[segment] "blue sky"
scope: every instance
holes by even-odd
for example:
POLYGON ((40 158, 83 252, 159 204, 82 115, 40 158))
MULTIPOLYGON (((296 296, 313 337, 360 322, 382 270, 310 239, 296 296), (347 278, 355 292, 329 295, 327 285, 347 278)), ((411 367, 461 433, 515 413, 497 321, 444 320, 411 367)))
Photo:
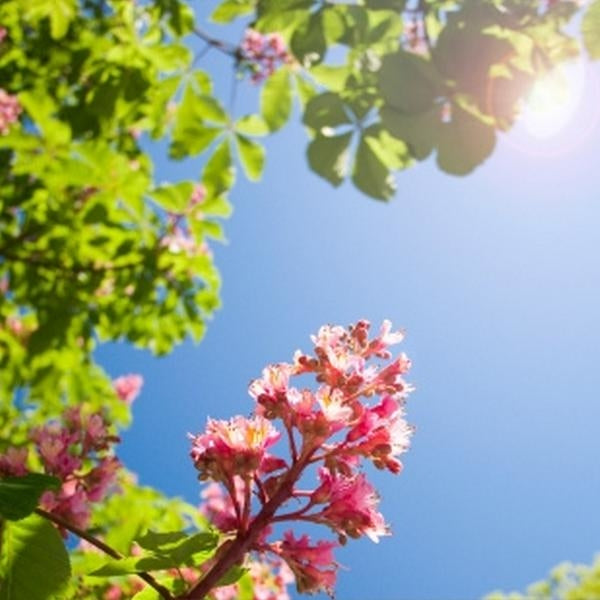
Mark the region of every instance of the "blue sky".
MULTIPOLYGON (((600 130, 592 130, 598 98, 596 88, 590 84, 577 114, 560 134, 540 143, 521 130, 502 137, 493 156, 470 176, 460 179, 440 173, 432 159, 398 175, 398 195, 388 205, 367 199, 348 184, 336 190, 309 172, 304 157, 306 134, 295 124, 267 142, 268 162, 263 182, 255 186, 240 179, 231 196, 236 212, 225 225, 229 243, 214 249, 223 280, 223 307, 210 324, 204 341, 196 347, 188 343, 161 360, 123 345, 102 346, 96 355, 112 375, 141 371, 147 383, 134 406, 134 426, 124 435, 121 456, 142 482, 196 503, 200 489, 188 457, 187 433, 203 430, 207 415, 223 418, 253 410, 245 388, 267 363, 289 360, 296 348, 310 349, 309 336, 323 323, 347 324, 363 317, 378 325, 385 317, 408 332, 403 348, 415 363, 409 379, 417 388, 408 402, 408 418, 418 429, 400 477, 375 473, 373 478, 382 494, 382 509, 395 534, 376 545, 369 541, 353 542, 337 555, 349 569, 340 572, 337 596, 340 600, 447 600, 477 598, 494 589, 517 589, 543 576, 553 565, 565 559, 589 562, 600 548, 599 392, 600 388, 600 266, 598 260, 600 209, 598 202, 600 130)), ((201 163, 170 164, 157 156, 158 178, 196 177, 201 163)), ((209 53, 203 66, 219 73, 220 86, 230 81, 226 62, 209 53)))

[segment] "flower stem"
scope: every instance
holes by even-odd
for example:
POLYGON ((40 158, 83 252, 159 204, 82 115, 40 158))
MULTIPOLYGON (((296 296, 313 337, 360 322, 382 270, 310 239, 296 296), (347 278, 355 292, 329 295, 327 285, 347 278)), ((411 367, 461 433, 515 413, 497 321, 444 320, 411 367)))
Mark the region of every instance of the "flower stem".
POLYGON ((298 479, 308 463, 311 453, 297 461, 290 469, 275 493, 262 508, 256 517, 245 531, 240 531, 237 536, 213 566, 198 583, 191 588, 187 593, 180 597, 180 600, 202 600, 211 591, 231 568, 242 561, 245 555, 253 546, 263 530, 272 522, 276 511, 285 502, 292 496, 294 484, 298 479))

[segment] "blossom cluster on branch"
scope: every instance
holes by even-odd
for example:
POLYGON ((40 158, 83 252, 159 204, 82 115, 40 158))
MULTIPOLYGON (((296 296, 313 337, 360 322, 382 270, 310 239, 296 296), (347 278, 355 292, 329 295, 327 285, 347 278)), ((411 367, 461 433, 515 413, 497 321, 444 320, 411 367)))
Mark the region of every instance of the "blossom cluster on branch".
POLYGON ((392 332, 390 322, 384 322, 378 335, 369 338, 369 322, 362 320, 346 329, 338 326, 323 326, 313 338, 314 353, 310 355, 297 351, 293 362, 267 366, 261 378, 250 383, 249 392, 256 402, 254 415, 249 418, 237 416, 229 420, 209 419, 205 431, 192 436, 191 457, 201 480, 211 482, 203 492, 205 513, 219 529, 235 537, 218 552, 218 558, 187 597, 200 597, 209 592, 230 567, 241 562, 249 552, 285 561, 293 574, 300 592, 332 591, 335 583, 337 566, 333 556, 333 548, 351 538, 366 536, 376 541, 390 532, 378 508, 379 496, 360 468, 365 460, 396 475, 403 469, 399 457, 408 449, 413 429, 404 418, 404 402, 412 388, 403 378, 410 368, 410 361, 403 353, 393 361, 388 347, 403 340, 402 333, 392 332), (305 534, 299 535, 290 530, 271 540, 277 523, 320 523, 337 535, 337 541, 325 540, 314 542, 305 534), (292 386, 293 377, 305 379, 307 375, 317 380, 313 388, 292 386), (310 467, 317 470, 317 485, 312 489, 303 489, 310 467), (287 443, 286 457, 275 453, 275 448, 283 439, 287 443))
MULTIPOLYGON (((76 527, 83 529, 88 525, 91 513, 91 503, 103 501, 109 490, 116 486, 116 480, 121 464, 114 454, 114 445, 120 441, 104 414, 87 410, 81 406, 67 407, 59 420, 53 420, 43 426, 32 429, 28 437, 36 450, 32 453, 27 446, 9 446, 0 457, 0 478, 7 476, 24 476, 31 472, 39 472, 41 468, 45 474, 55 477, 61 482, 59 490, 46 490, 40 498, 40 507, 76 527)), ((125 404, 131 404, 141 390, 143 378, 135 373, 115 378, 113 385, 116 394, 125 404)), ((64 536, 67 531, 61 530, 64 536)))
MULTIPOLYGON (((45 473, 55 477, 60 481, 60 489, 45 491, 40 500, 41 508, 65 520, 76 527, 85 528, 88 524, 91 512, 91 503, 101 501, 115 482, 116 475, 121 464, 112 452, 114 444, 119 441, 118 437, 112 434, 110 426, 102 414, 86 412, 81 406, 66 408, 60 421, 53 421, 41 427, 33 429, 30 437, 35 446, 35 462, 40 463, 45 473)), ((30 472, 28 451, 26 447, 9 447, 5 453, 0 456, 0 476, 23 476, 30 472)))
POLYGON ((248 67, 251 72, 251 79, 253 83, 260 83, 272 75, 280 64, 289 63, 292 59, 291 55, 288 53, 285 42, 281 34, 275 32, 263 34, 251 28, 246 30, 240 47, 244 63, 248 67))

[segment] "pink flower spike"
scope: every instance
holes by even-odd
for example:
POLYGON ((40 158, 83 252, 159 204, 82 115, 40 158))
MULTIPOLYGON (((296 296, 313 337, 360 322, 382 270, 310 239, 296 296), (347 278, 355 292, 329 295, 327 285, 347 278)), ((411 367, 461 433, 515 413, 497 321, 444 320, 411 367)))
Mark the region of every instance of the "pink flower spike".
POLYGON ((129 374, 116 378, 113 382, 113 386, 116 393, 121 400, 127 404, 131 404, 136 399, 140 392, 144 381, 142 376, 138 374, 129 374))

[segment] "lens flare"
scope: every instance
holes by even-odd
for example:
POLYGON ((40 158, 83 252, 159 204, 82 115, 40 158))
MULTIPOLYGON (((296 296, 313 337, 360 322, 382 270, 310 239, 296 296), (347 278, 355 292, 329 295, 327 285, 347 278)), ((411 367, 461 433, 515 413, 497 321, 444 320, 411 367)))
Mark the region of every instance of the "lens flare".
POLYGON ((583 69, 579 63, 575 63, 566 68, 555 68, 535 83, 532 90, 523 107, 522 121, 528 133, 533 137, 545 139, 554 137, 566 128, 575 116, 581 103, 584 81, 583 69))

